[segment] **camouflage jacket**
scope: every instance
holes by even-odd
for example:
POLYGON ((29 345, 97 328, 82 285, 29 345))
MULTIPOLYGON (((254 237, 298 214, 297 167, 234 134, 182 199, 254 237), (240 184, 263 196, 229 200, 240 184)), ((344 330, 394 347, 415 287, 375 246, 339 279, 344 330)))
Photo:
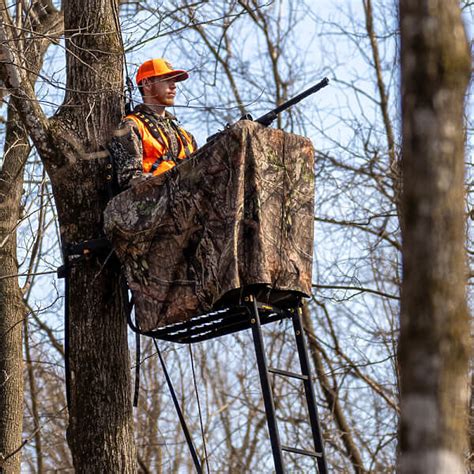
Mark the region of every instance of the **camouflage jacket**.
MULTIPOLYGON (((141 181, 141 179, 151 176, 151 173, 144 173, 143 168, 143 152, 142 137, 138 127, 132 119, 128 118, 124 118, 115 131, 113 137, 108 146, 113 158, 119 189, 123 190, 129 187, 134 182, 131 180, 141 181)), ((179 145, 175 130, 172 126, 171 121, 177 122, 177 118, 170 113, 166 112, 164 117, 159 116, 143 103, 134 108, 134 112, 142 112, 152 116, 155 121, 155 125, 163 131, 169 139, 169 150, 171 155, 178 156, 179 145)), ((197 149, 196 141, 192 135, 187 132, 192 138, 194 149, 197 149)))

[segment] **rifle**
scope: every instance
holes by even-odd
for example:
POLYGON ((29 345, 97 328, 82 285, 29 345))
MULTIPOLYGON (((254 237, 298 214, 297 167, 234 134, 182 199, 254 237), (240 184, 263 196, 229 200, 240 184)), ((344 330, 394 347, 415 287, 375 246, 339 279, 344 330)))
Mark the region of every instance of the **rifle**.
MULTIPOLYGON (((265 114, 258 118, 254 120, 250 114, 246 114, 242 116, 240 120, 252 120, 263 125, 263 126, 268 127, 277 117, 280 113, 286 110, 307 97, 315 93, 321 89, 327 86, 329 82, 328 78, 324 78, 323 80, 301 93, 265 114)), ((222 132, 219 132, 208 137, 207 142, 215 140, 222 132)), ((231 125, 228 123, 224 129, 228 129, 231 125)))

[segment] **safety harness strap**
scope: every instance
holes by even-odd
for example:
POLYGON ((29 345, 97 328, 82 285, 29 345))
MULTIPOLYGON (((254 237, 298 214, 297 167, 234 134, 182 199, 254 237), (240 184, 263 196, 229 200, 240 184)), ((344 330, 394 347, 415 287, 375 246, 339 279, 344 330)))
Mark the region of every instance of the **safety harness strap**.
MULTIPOLYGON (((169 143, 170 138, 165 136, 165 134, 157 124, 156 121, 152 115, 144 113, 140 111, 133 112, 133 114, 142 121, 142 122, 149 131, 155 140, 162 144, 166 149, 165 155, 158 157, 151 167, 150 172, 154 173, 159 166, 163 161, 172 161, 176 164, 176 159, 173 155, 170 148, 169 143)), ((176 125, 171 120, 172 126, 176 125)), ((183 140, 182 136, 180 135, 181 140, 183 140)))
MULTIPOLYGON (((163 358, 158 346, 156 338, 152 337, 166 380, 168 387, 171 396, 184 434, 197 472, 199 474, 204 474, 191 436, 178 400, 163 358)), ((139 334, 140 330, 133 320, 132 317, 132 310, 134 303, 132 296, 132 300, 128 302, 127 320, 130 327, 135 333, 139 334)), ((136 370, 134 406, 137 406, 138 400, 139 371, 136 370)))
POLYGON ((202 474, 203 473, 199 458, 195 449, 194 444, 185 420, 170 378, 164 361, 155 338, 153 340, 165 377, 173 402, 180 421, 181 426, 183 430, 187 443, 191 453, 196 470, 198 474, 202 474))
POLYGON ((188 142, 188 141, 183 134, 182 129, 173 121, 171 121, 171 125, 180 139, 181 142, 184 150, 185 156, 186 158, 190 158, 189 157, 192 152, 191 148, 192 144, 188 142))

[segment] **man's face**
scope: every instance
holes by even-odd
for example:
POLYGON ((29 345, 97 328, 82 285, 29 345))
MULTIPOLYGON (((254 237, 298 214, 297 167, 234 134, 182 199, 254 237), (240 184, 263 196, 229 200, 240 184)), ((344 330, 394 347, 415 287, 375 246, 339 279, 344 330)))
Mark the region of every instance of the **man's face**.
POLYGON ((157 77, 154 77, 143 80, 143 86, 144 98, 146 98, 148 103, 165 106, 173 106, 176 93, 176 80, 172 78, 165 79, 157 77))

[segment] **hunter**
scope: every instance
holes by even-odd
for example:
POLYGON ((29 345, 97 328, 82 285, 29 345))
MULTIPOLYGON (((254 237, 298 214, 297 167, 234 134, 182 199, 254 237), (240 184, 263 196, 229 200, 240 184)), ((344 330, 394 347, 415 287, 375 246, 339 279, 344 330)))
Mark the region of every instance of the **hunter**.
POLYGON ((176 92, 176 83, 188 79, 189 75, 187 71, 180 69, 174 69, 169 62, 162 58, 147 60, 139 67, 136 77, 136 83, 141 94, 143 103, 134 108, 133 112, 125 117, 116 131, 109 147, 114 157, 118 184, 121 190, 125 189, 147 177, 159 175, 173 168, 179 161, 187 158, 198 148, 193 136, 179 125, 175 116, 166 111, 166 107, 174 106, 176 92))

